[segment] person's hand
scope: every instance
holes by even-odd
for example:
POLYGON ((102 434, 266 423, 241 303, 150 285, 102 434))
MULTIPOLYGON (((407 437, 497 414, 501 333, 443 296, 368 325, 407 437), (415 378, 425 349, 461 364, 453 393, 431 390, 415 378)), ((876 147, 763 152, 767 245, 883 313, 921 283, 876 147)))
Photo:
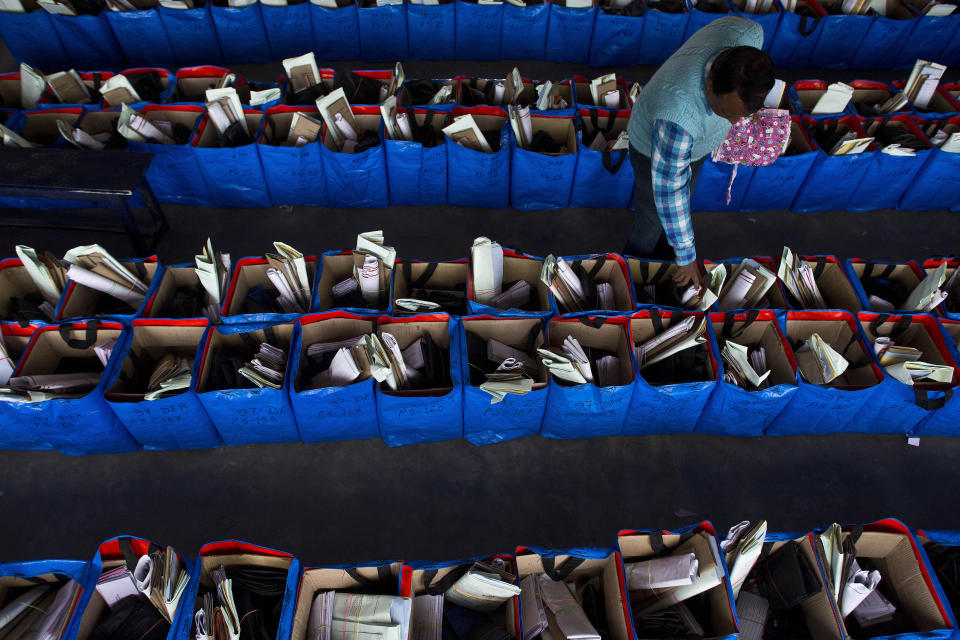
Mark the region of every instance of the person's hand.
POLYGON ((701 283, 701 276, 699 266, 697 262, 693 262, 688 264, 678 266, 673 275, 673 280, 679 286, 689 283, 693 286, 699 288, 701 283))

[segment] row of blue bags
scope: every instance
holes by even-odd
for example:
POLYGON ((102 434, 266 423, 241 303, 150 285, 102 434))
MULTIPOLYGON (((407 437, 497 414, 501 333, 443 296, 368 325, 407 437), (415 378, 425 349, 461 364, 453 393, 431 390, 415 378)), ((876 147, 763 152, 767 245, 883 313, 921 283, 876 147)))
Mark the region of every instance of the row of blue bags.
POLYGON ((244 7, 206 5, 195 9, 173 9, 161 6, 137 11, 102 11, 97 15, 52 15, 39 8, 26 13, 0 12, 0 34, 17 60, 45 68, 69 67, 118 69, 126 65, 182 66, 204 62, 270 62, 314 50, 320 59, 386 61, 419 59, 544 60, 588 63, 594 66, 626 66, 661 63, 698 29, 723 15, 740 15, 760 23, 765 31, 764 47, 780 66, 839 68, 908 68, 917 57, 953 64, 960 62, 960 43, 956 38, 960 16, 931 17, 921 14, 925 4, 903 0, 888 3, 886 14, 843 15, 838 1, 799 0, 791 13, 777 0, 766 15, 744 14, 742 1, 729 0, 719 3, 726 13, 704 12, 689 0, 679 3, 680 13, 666 13, 642 0, 633 2, 627 15, 602 7, 571 8, 551 1, 519 6, 510 3, 483 4, 457 0, 436 5, 396 3, 359 7, 353 2, 334 10, 309 1, 280 7, 257 2, 244 7))
POLYGON ((5 342, 17 362, 14 377, 56 373, 61 363, 87 361, 83 371, 94 369, 95 346, 116 341, 95 389, 84 395, 0 404, 0 448, 54 450, 73 455, 153 449, 187 449, 258 443, 338 441, 381 437, 390 447, 463 438, 479 446, 531 435, 560 438, 689 433, 744 436, 852 433, 958 436, 960 401, 952 393, 959 382, 957 343, 960 322, 924 314, 851 313, 843 310, 787 311, 759 310, 708 314, 702 345, 690 349, 691 359, 647 379, 637 363, 633 348, 686 318, 704 319, 703 313, 649 307, 633 313, 563 316, 551 318, 427 314, 405 317, 358 315, 340 311, 306 315, 291 323, 209 326, 205 319, 139 319, 128 328, 117 322, 93 320, 42 326, 2 324, 5 342), (344 386, 312 387, 306 351, 311 343, 339 341, 383 331, 396 335, 402 349, 428 333, 443 355, 442 375, 436 389, 391 391, 371 378, 344 386), (469 334, 498 341, 533 354, 538 346, 560 346, 569 335, 585 346, 617 355, 618 369, 606 386, 560 384, 541 366, 532 391, 494 403, 472 375, 468 354, 469 334), (873 350, 874 339, 890 335, 898 345, 918 347, 925 361, 954 369, 952 382, 909 386, 885 374, 873 350), (263 342, 287 353, 282 388, 225 388, 212 382, 228 356, 239 362, 252 359, 263 342), (127 384, 168 353, 193 360, 190 387, 179 394, 150 401, 126 394, 127 384), (727 339, 765 350, 771 377, 767 387, 751 392, 725 380, 720 348, 727 339), (801 376, 794 352, 815 332, 851 364, 845 374, 829 385, 810 384, 801 376))
MULTIPOLYGON (((895 604, 899 623, 893 631, 883 626, 865 626, 858 637, 903 640, 946 640, 955 636, 958 595, 955 577, 960 535, 953 531, 912 530, 899 520, 889 518, 861 525, 851 524, 808 532, 768 532, 766 522, 745 522, 720 535, 708 520, 674 530, 622 529, 610 546, 558 549, 522 545, 510 552, 439 561, 382 561, 309 567, 291 553, 236 540, 226 540, 203 545, 194 560, 142 537, 122 536, 102 542, 92 560, 43 560, 0 564, 0 606, 22 595, 25 587, 67 585, 75 587, 66 628, 49 640, 88 640, 93 629, 109 616, 103 594, 97 588, 101 576, 125 566, 132 574, 148 555, 154 562, 169 554, 178 562, 186 583, 162 640, 183 640, 194 635, 194 614, 213 583, 215 569, 225 569, 227 577, 249 575, 274 585, 260 615, 275 619, 277 640, 309 639, 307 619, 319 592, 369 593, 407 598, 446 592, 478 562, 499 568, 508 584, 522 585, 523 591, 490 607, 509 636, 523 638, 530 615, 521 615, 521 599, 531 583, 523 579, 542 574, 552 581, 580 584, 599 577, 595 608, 587 615, 595 624, 604 609, 611 640, 633 640, 644 637, 642 611, 631 569, 646 560, 690 553, 717 575, 690 614, 697 625, 708 625, 717 640, 733 640, 763 625, 767 616, 754 620, 736 605, 743 591, 771 599, 771 612, 800 607, 782 587, 793 573, 783 565, 805 559, 808 595, 802 601, 803 616, 826 637, 846 638, 854 617, 844 619, 832 588, 832 576, 821 538, 832 533, 861 564, 877 568, 881 575, 878 591, 895 604), (751 556, 747 543, 762 546, 751 556)), ((232 589, 249 590, 258 584, 233 580, 232 589)), ((245 599, 238 598, 238 615, 246 617, 245 599)), ((425 600, 413 600, 412 609, 426 605, 425 600)), ((671 590, 655 597, 671 597, 671 590)))
MULTIPOLYGON (((208 126, 203 106, 197 104, 141 105, 145 118, 178 122, 193 131, 185 144, 126 143, 125 149, 155 154, 147 177, 160 202, 219 207, 328 206, 335 208, 379 208, 395 205, 433 206, 445 204, 499 209, 537 210, 573 207, 630 207, 635 181, 627 150, 597 152, 588 146, 600 130, 610 140, 626 129, 631 112, 580 107, 574 115, 532 114, 534 131, 547 130, 564 152, 550 155, 523 149, 517 144, 505 110, 497 107, 455 107, 451 112, 412 107, 410 116, 439 130, 451 118, 470 113, 484 132, 493 132, 500 145, 489 154, 444 139, 434 147, 385 138, 378 106, 354 106, 353 114, 378 122, 380 143, 359 153, 339 153, 329 135, 299 147, 284 145, 294 111, 317 115, 316 108, 277 105, 264 111, 244 110, 256 142, 231 148, 222 147, 214 129, 208 126)), ((943 209, 960 207, 960 154, 943 151, 932 144, 924 131, 960 125, 960 114, 903 113, 873 118, 852 115, 824 118, 794 115, 790 149, 771 166, 740 166, 727 204, 725 198, 734 166, 705 159, 691 202, 695 210, 761 211, 789 209, 798 212, 845 209, 856 211, 883 209, 943 209), (886 154, 874 143, 863 154, 831 156, 817 144, 815 128, 829 126, 865 137, 874 125, 913 134, 918 148, 912 156, 886 154)), ((92 133, 113 130, 117 112, 61 106, 7 114, 7 127, 40 144, 66 146, 56 126, 59 119, 92 133)), ((0 205, 17 208, 62 207, 63 203, 3 197, 0 205)))

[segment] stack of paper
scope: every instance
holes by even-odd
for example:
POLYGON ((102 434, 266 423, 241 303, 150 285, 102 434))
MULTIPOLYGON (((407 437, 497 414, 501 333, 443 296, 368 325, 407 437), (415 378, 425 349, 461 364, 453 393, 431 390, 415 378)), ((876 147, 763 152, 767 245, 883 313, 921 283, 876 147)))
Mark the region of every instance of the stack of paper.
POLYGON ((181 393, 189 388, 192 377, 193 359, 168 353, 158 362, 150 376, 144 400, 150 401, 181 393))
POLYGON ((536 109, 542 111, 560 109, 565 109, 569 106, 566 100, 559 94, 560 84, 549 80, 535 86, 535 90, 537 94, 536 109))
POLYGON ((530 283, 524 280, 518 280, 507 289, 496 296, 491 301, 490 305, 501 310, 514 309, 522 309, 530 302, 531 294, 531 288, 530 283))
POLYGON ((852 131, 847 131, 837 142, 832 149, 828 151, 828 155, 855 155, 865 152, 874 141, 874 137, 859 138, 856 132, 852 131))
POLYGON ((854 617, 861 628, 867 628, 879 624, 892 621, 896 612, 896 608, 880 591, 875 589, 867 596, 853 612, 854 617))
POLYGON ((380 106, 381 114, 383 118, 385 130, 388 139, 403 141, 414 141, 412 125, 411 119, 406 112, 397 112, 397 97, 391 94, 380 106))
POLYGON ((681 351, 706 343, 706 318, 698 319, 691 315, 673 324, 661 333, 635 347, 635 354, 640 370, 644 368, 663 360, 681 351))
POLYGON ((323 126, 322 122, 304 113, 299 112, 295 112, 292 117, 286 140, 284 143, 287 146, 300 147, 318 140, 323 126))
POLYGON ((121 300, 134 308, 138 308, 144 300, 148 286, 99 245, 79 246, 68 251, 63 260, 70 265, 67 271, 67 277, 73 281, 121 300))
POLYGON ((594 105, 605 107, 609 109, 616 109, 620 108, 620 98, 616 75, 611 73, 593 79, 590 83, 590 94, 594 105))
POLYGON ((22 61, 20 67, 20 93, 21 107, 24 109, 35 109, 47 86, 46 79, 42 72, 34 69, 22 61))
POLYGON ((240 620, 232 592, 232 580, 226 577, 225 568, 221 565, 218 569, 214 569, 209 573, 215 585, 217 606, 213 613, 213 620, 212 625, 215 631, 214 635, 219 640, 221 639, 219 631, 223 630, 227 632, 228 639, 223 640, 239 640, 240 634, 240 620))
POLYGON ((628 590, 646 590, 675 587, 693 584, 698 573, 698 562, 694 553, 673 555, 637 562, 625 563, 624 568, 626 574, 625 578, 628 590))
POLYGON ((326 96, 321 97, 316 100, 316 104, 333 142, 336 150, 346 153, 356 153, 356 147, 362 133, 350 105, 342 88, 337 88, 326 96))
POLYGON ((803 378, 812 384, 821 385, 829 384, 844 373, 849 365, 848 361, 817 334, 813 333, 795 353, 798 367, 803 378))
POLYGON ((757 307, 771 287, 775 284, 777 276, 772 272, 751 258, 746 258, 735 267, 730 277, 720 292, 718 310, 723 311, 728 311, 736 309, 751 309, 757 307))
POLYGON ((207 117, 215 128, 223 142, 231 147, 252 142, 252 135, 249 129, 240 99, 235 88, 231 87, 216 89, 206 89, 206 103, 207 117))
POLYGON ((121 113, 117 125, 118 132, 125 138, 133 142, 146 143, 153 143, 169 145, 176 144, 173 134, 172 125, 166 121, 150 121, 142 114, 134 110, 127 104, 122 104, 121 113))
POLYGON ((472 115, 466 114, 467 115, 456 116, 451 124, 445 127, 442 132, 454 142, 467 148, 485 153, 493 153, 493 151, 481 130, 476 123, 472 115))
POLYGON ((547 620, 540 585, 539 575, 532 574, 525 577, 520 581, 521 595, 521 604, 523 636, 523 640, 532 640, 541 634, 547 626, 547 620))
POLYGON ((541 271, 540 280, 549 287, 557 302, 565 312, 573 312, 584 311, 586 303, 583 287, 579 278, 567 262, 561 257, 555 257, 549 254, 545 259, 541 271))
POLYGON ((924 109, 928 108, 946 68, 944 65, 917 59, 905 86, 903 92, 907 99, 917 107, 924 109))
POLYGON ((543 363, 558 380, 576 385, 594 382, 590 361, 577 339, 568 335, 564 340, 561 348, 537 349, 543 363))
POLYGON ((276 300, 280 308, 287 313, 306 313, 310 309, 311 291, 304 255, 292 247, 281 242, 273 242, 277 253, 269 253, 264 256, 270 266, 267 270, 267 276, 277 292, 276 300))
POLYGON ((103 132, 92 135, 81 129, 75 128, 66 120, 61 119, 57 121, 57 126, 62 138, 72 146, 79 149, 94 150, 103 150, 106 144, 113 135, 109 132, 103 132))
POLYGON ((59 300, 67 280, 66 270, 60 260, 48 251, 39 256, 34 249, 25 245, 16 245, 15 251, 31 279, 36 285, 44 299, 44 303, 39 308, 52 322, 55 318, 55 307, 59 300))
POLYGON ((747 347, 728 340, 727 339, 721 351, 723 361, 727 368, 724 375, 724 380, 748 390, 761 389, 770 375, 770 369, 755 369, 753 362, 753 353, 762 353, 757 362, 765 364, 765 356, 761 347, 752 351, 747 347))
POLYGON ((94 345, 94 352, 104 368, 106 367, 113 350, 117 343, 117 339, 108 339, 94 345))
POLYGON ((141 97, 125 75, 118 74, 113 76, 104 82, 99 89, 102 96, 109 106, 114 107, 124 104, 140 102, 141 97))
MULTIPOLYGON (((396 257, 396 249, 384 245, 383 231, 377 230, 358 234, 356 248, 354 252, 354 270, 353 277, 356 281, 363 297, 367 304, 374 306, 378 304, 388 288, 387 269, 393 269, 396 257)), ((344 288, 342 282, 338 286, 344 288)))
POLYGON ((913 290, 904 304, 904 309, 913 312, 928 312, 934 310, 946 300, 951 290, 956 287, 958 274, 960 269, 955 270, 949 282, 944 286, 946 279, 947 262, 943 261, 938 267, 929 273, 913 290))
POLYGON ((875 340, 874 347, 875 352, 886 372, 895 379, 905 384, 913 386, 915 382, 942 383, 951 383, 953 379, 953 368, 949 366, 927 363, 921 361, 923 354, 920 350, 912 347, 896 345, 890 338, 881 336, 875 340))
POLYGON ((411 616, 411 599, 397 596, 344 593, 339 592, 334 596, 331 626, 331 633, 333 638, 351 638, 355 640, 407 640, 409 631, 411 616))
POLYGON ((529 107, 521 107, 510 105, 508 109, 509 118, 511 123, 518 146, 522 149, 528 149, 532 143, 533 139, 533 133, 531 116, 529 107))
POLYGON ((478 237, 474 241, 471 251, 471 263, 474 299, 479 303, 489 305, 502 293, 503 271, 503 250, 499 244, 485 237, 478 237))
POLYGON ((339 386, 345 386, 368 379, 372 376, 371 367, 372 357, 371 348, 374 340, 378 340, 375 335, 359 337, 333 343, 315 343, 308 346, 307 353, 308 357, 317 361, 322 361, 327 359, 324 354, 334 352, 327 368, 321 370, 311 379, 310 388, 323 388, 339 386))
POLYGON ((587 617, 578 601, 572 597, 571 593, 564 583, 555 581, 544 574, 538 574, 537 579, 539 583, 543 605, 552 612, 553 622, 550 626, 555 626, 558 633, 566 640, 600 640, 600 636, 587 617))
POLYGON ((844 111, 852 98, 854 89, 845 83, 837 82, 829 85, 824 93, 813 107, 811 111, 812 115, 840 114, 844 111))
POLYGON ((818 542, 822 551, 825 572, 833 591, 832 595, 835 600, 839 599, 843 581, 843 569, 845 561, 845 555, 843 551, 843 540, 841 528, 838 524, 832 523, 818 538, 818 542))
POLYGON ((881 574, 878 570, 869 571, 861 570, 855 559, 850 562, 849 572, 841 594, 839 602, 841 609, 841 615, 845 618, 856 609, 869 595, 875 591, 881 580, 881 574))
POLYGON ((443 627, 444 594, 435 595, 423 594, 414 597, 412 605, 411 630, 411 640, 441 640, 443 627))
POLYGON ((883 102, 875 106, 878 113, 883 114, 893 113, 904 109, 907 105, 908 101, 905 95, 901 92, 896 92, 883 102))
POLYGON ((512 358, 506 358, 500 364, 495 372, 486 374, 486 380, 478 387, 491 395, 491 405, 502 401, 509 394, 524 395, 532 390, 533 380, 525 372, 524 364, 520 360, 512 358))
POLYGON ((331 640, 331 632, 333 612, 333 606, 336 595, 336 591, 323 591, 316 595, 311 606, 310 614, 307 627, 307 637, 311 640, 331 640))
POLYGON ((940 17, 952 15, 957 8, 956 5, 944 2, 939 2, 936 0, 930 0, 923 9, 922 12, 925 16, 932 17, 940 17))
POLYGON ((745 640, 763 640, 769 609, 769 602, 764 598, 752 592, 742 591, 736 601, 737 618, 740 623, 740 639, 745 640))
POLYGON ((522 589, 515 584, 515 576, 504 570, 482 562, 476 562, 469 570, 446 591, 445 597, 450 602, 469 609, 482 612, 494 612, 503 602, 520 594, 522 589))
MULTIPOLYGON (((764 102, 764 108, 779 109, 783 101, 783 97, 786 90, 786 83, 782 79, 776 78, 772 88, 765 97, 764 102)), ((749 13, 766 13, 770 10, 768 9, 757 12, 746 11, 749 13)), ((772 5, 772 0, 760 0, 765 4, 772 5)), ((747 0, 748 7, 751 2, 756 3, 758 0, 747 0)))
POLYGON ((100 576, 96 589, 109 607, 127 597, 145 595, 167 622, 172 621, 179 601, 189 581, 189 576, 172 546, 140 557, 132 573, 125 565, 105 572, 100 576))
POLYGON ((238 370, 239 374, 258 387, 263 388, 281 389, 286 365, 286 352, 282 349, 264 342, 260 344, 258 352, 255 357, 238 370))
POLYGON ((317 65, 314 53, 310 52, 297 57, 284 59, 282 63, 286 76, 291 88, 294 92, 303 90, 321 83, 321 77, 317 65))
POLYGON ((1 390, 8 396, 2 399, 10 401, 42 401, 54 396, 62 398, 67 397, 81 397, 94 389, 99 382, 102 372, 90 372, 86 373, 42 374, 27 376, 10 377, 8 381, 9 388, 1 390))
POLYGON ((707 271, 704 284, 698 287, 691 285, 681 295, 681 304, 686 308, 704 311, 712 307, 716 302, 725 282, 727 273, 725 265, 717 264, 707 271))
POLYGON ((728 538, 725 560, 730 571, 730 578, 735 599, 736 600, 747 577, 760 557, 767 531, 767 521, 761 521, 752 527, 740 529, 738 536, 732 541, 728 538))
POLYGON ((612 140, 608 140, 604 132, 597 130, 593 136, 593 140, 589 143, 588 148, 593 151, 601 152, 616 151, 629 148, 629 136, 627 131, 622 131, 612 140))
POLYGON ((65 104, 89 104, 95 100, 88 86, 74 69, 65 70, 45 76, 47 84, 59 101, 65 104))
POLYGON ((802 309, 822 309, 827 307, 826 303, 819 290, 812 268, 808 262, 799 258, 788 247, 784 247, 781 261, 779 266, 778 275, 790 294, 800 303, 802 309))
POLYGON ((41 146, 27 140, 0 123, 0 137, 2 137, 3 145, 8 147, 27 148, 35 148, 41 146))
POLYGON ((657 589, 631 591, 630 596, 634 612, 640 616, 659 611, 705 592, 719 585, 725 577, 718 546, 714 537, 706 532, 700 532, 671 551, 670 555, 676 556, 694 552, 698 549, 709 549, 709 556, 698 555, 698 574, 691 584, 669 588, 665 590, 657 589))
POLYGON ((220 308, 228 286, 231 263, 230 253, 214 252, 211 239, 208 238, 201 255, 195 255, 196 268, 195 272, 206 293, 206 303, 204 307, 204 314, 213 322, 218 322, 220 318, 220 308))

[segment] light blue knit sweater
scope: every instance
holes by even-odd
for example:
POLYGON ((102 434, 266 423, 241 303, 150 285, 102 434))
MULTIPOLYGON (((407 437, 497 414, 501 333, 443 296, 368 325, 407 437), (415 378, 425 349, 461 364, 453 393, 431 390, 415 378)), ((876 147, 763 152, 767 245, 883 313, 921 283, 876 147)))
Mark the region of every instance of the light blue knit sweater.
POLYGON ((746 18, 731 16, 716 20, 699 30, 662 65, 642 91, 633 108, 628 127, 629 140, 636 150, 647 157, 651 157, 653 122, 660 119, 678 124, 694 138, 691 160, 698 160, 708 154, 725 139, 731 126, 730 122, 714 114, 707 105, 705 90, 706 66, 718 54, 726 48, 741 46, 761 47, 763 40, 762 26, 746 18))

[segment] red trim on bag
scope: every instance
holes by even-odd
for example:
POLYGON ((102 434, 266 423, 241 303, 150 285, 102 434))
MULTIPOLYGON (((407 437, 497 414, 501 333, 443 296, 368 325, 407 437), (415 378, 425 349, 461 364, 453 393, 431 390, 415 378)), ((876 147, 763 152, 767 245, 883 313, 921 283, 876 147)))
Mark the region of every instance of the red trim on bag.
POLYGON ((377 328, 393 324, 399 324, 415 322, 449 322, 451 318, 448 314, 423 314, 406 317, 381 316, 377 318, 377 328))
MULTIPOLYGON (((30 340, 21 356, 11 377, 18 375, 37 341, 43 333, 51 331, 59 331, 60 326, 65 326, 72 330, 85 330, 87 327, 87 321, 73 322, 63 323, 59 325, 49 325, 36 328, 32 335, 30 340)), ((122 331, 124 326, 120 323, 99 321, 99 330, 115 330, 122 331)))
POLYGON ((392 69, 387 69, 383 70, 361 70, 353 71, 353 73, 359 76, 380 80, 385 80, 389 81, 392 77, 392 69))
MULTIPOLYGON (((218 78, 233 72, 228 69, 222 67, 209 65, 198 66, 181 68, 177 70, 175 76, 178 81, 181 78, 197 78, 214 77, 218 78)), ((240 77, 238 73, 238 79, 240 77)))
POLYGON ((85 110, 81 107, 64 107, 60 108, 42 109, 24 111, 24 116, 28 117, 32 115, 55 114, 80 114, 85 110))
POLYGON ((164 319, 159 319, 142 318, 133 320, 132 327, 145 326, 176 326, 199 327, 206 327, 210 322, 205 318, 164 319))
POLYGON ((101 558, 112 559, 123 558, 119 543, 119 539, 129 537, 131 548, 135 553, 141 556, 149 554, 149 541, 138 537, 128 536, 121 536, 119 537, 110 539, 101 544, 98 550, 100 554, 101 558))
POLYGON ((287 558, 294 558, 293 554, 236 540, 226 540, 205 544, 198 553, 198 557, 210 555, 235 554, 249 553, 274 557, 287 558))
POLYGON ((4 80, 14 81, 18 81, 21 79, 20 72, 19 71, 15 72, 11 72, 0 74, 0 81, 6 81, 4 80))
POLYGON ((794 82, 794 90, 798 91, 803 90, 826 90, 828 87, 828 82, 821 80, 799 80, 794 82))
POLYGON ((153 72, 157 72, 160 77, 169 79, 170 75, 170 71, 164 68, 144 67, 134 68, 126 69, 120 72, 120 75, 126 76, 131 75, 135 75, 153 72))
POLYGON ((144 106, 140 112, 145 114, 150 112, 157 111, 193 112, 201 115, 205 110, 202 106, 191 104, 172 104, 168 105, 162 104, 149 104, 144 106))
POLYGON ((19 323, 13 322, 0 322, 0 334, 5 336, 26 337, 31 337, 39 327, 36 325, 31 324, 26 327, 19 326, 19 323))
POLYGON ((500 107, 485 105, 478 105, 472 107, 456 106, 452 112, 453 117, 469 114, 474 115, 480 115, 500 117, 508 119, 508 115, 507 111, 500 107))
MULTIPOLYGON (((907 262, 897 263, 875 263, 878 264, 893 264, 897 266, 908 266, 910 269, 918 279, 922 280, 926 275, 919 263, 913 259, 907 262)), ((850 260, 851 264, 861 264, 871 262, 871 261, 858 258, 851 258, 850 260)))
POLYGON ((412 597, 412 580, 413 570, 405 564, 401 566, 400 575, 399 595, 402 597, 408 598, 412 597))
POLYGON ((372 321, 371 324, 375 329, 376 324, 375 320, 377 316, 363 316, 342 311, 329 311, 325 312, 308 314, 301 316, 297 322, 303 326, 331 319, 342 319, 372 321))
POLYGON ((891 95, 893 95, 893 91, 888 83, 868 80, 854 80, 849 83, 849 86, 856 90, 882 90, 886 91, 891 95))
POLYGON ((18 258, 8 258, 0 260, 0 271, 7 268, 18 267, 23 267, 22 261, 18 258))
POLYGON ((945 362, 954 369, 953 382, 948 384, 944 383, 930 384, 927 388, 949 387, 960 384, 960 369, 952 358, 936 319, 932 315, 890 314, 884 314, 873 312, 862 312, 857 313, 860 324, 866 324, 871 322, 882 315, 887 315, 890 322, 895 322, 906 315, 912 317, 912 324, 919 324, 926 330, 929 337, 933 340, 945 362))

